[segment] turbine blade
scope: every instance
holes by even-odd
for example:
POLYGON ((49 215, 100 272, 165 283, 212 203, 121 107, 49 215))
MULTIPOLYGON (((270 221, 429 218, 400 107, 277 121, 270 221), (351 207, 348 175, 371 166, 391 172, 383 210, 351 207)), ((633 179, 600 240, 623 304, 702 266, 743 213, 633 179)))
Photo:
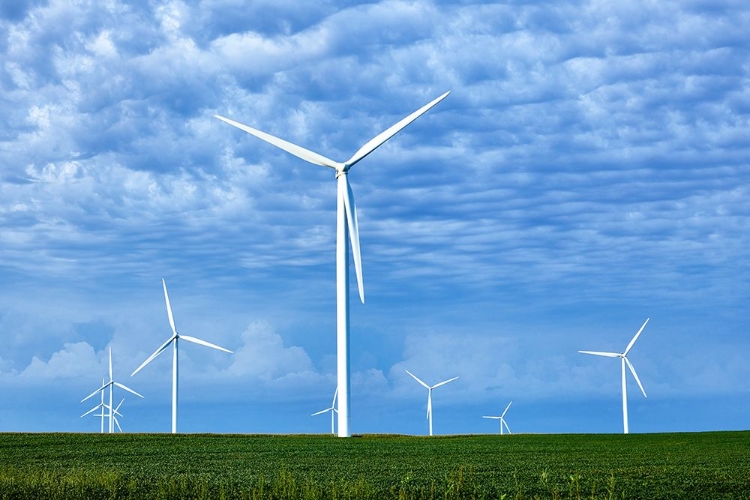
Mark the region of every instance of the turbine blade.
POLYGON ((363 146, 348 160, 344 163, 348 167, 353 166, 404 128, 446 97, 450 92, 450 90, 403 119, 372 139, 363 146))
POLYGON ((112 417, 114 418, 114 422, 116 425, 120 433, 122 433, 122 429, 117 418, 116 417, 112 417))
POLYGON ((126 386, 122 384, 117 382, 113 382, 115 386, 116 386, 144 399, 142 395, 126 386))
POLYGON ((176 339, 176 335, 173 335, 138 367, 131 375, 131 377, 133 376, 149 363, 168 347, 172 341, 176 339))
POLYGON ((501 416, 501 418, 503 418, 512 404, 512 400, 507 406, 501 416))
POLYGON ((184 340, 211 348, 229 353, 233 353, 232 351, 211 343, 191 336, 187 336, 181 335, 179 338, 182 340, 184 340))
POLYGON ((511 434, 511 432, 508 426, 506 421, 504 419, 500 421, 504 424, 506 431, 507 429, 508 434, 511 434))
POLYGON ((97 405, 85 413, 81 415, 81 418, 85 416, 90 414, 95 411, 101 407, 101 405, 97 405))
POLYGON ((331 410, 330 408, 328 409, 322 410, 312 414, 311 416, 316 416, 327 412, 331 410))
POLYGON ((644 329, 650 318, 647 318, 647 319, 635 335, 628 345, 625 351, 624 350, 624 355, 628 355, 627 354, 633 346, 636 341, 644 329))
POLYGON ((423 386, 429 390, 430 389, 431 389, 429 385, 428 385, 420 379, 413 374, 407 370, 404 370, 412 377, 423 386))
POLYGON ((364 294, 362 267, 356 206, 352 190, 348 180, 348 176, 345 176, 346 192, 344 196, 344 204, 348 226, 352 252, 354 262, 359 294, 362 303, 365 303, 364 294))
POLYGON ((81 400, 81 402, 83 402, 92 397, 101 391, 102 391, 107 388, 110 384, 111 383, 105 383, 104 385, 81 400))
POLYGON ((620 354, 616 353, 607 352, 585 351, 577 351, 580 353, 608 357, 615 358, 620 357, 620 354))
POLYGON ((172 310, 169 299, 166 285, 165 280, 162 278, 164 294, 168 316, 173 335, 177 336, 177 333, 173 316, 172 310))
POLYGON ((623 358, 628 366, 644 396, 644 397, 648 397, 647 396, 639 378, 633 366, 630 362, 627 357, 623 357, 623 358))
POLYGON ((120 402, 115 409, 115 413, 119 414, 118 410, 119 410, 124 401, 124 397, 120 402))
POLYGON ((482 416, 482 418, 489 419, 500 419, 500 417, 498 416, 482 416))
POLYGON ((271 135, 238 122, 219 115, 213 115, 217 118, 252 135, 273 145, 295 156, 313 164, 332 168, 338 170, 342 168, 341 164, 330 159, 284 140, 271 135))
POLYGON ((432 412, 432 399, 431 397, 432 391, 431 388, 428 392, 428 396, 427 415, 428 420, 432 412))
POLYGON ((334 409, 335 409, 338 392, 338 387, 336 387, 333 398, 331 408, 334 409))
POLYGON ((450 379, 443 381, 433 386, 432 385, 432 389, 439 387, 455 380, 459 378, 460 377, 454 377, 450 379))

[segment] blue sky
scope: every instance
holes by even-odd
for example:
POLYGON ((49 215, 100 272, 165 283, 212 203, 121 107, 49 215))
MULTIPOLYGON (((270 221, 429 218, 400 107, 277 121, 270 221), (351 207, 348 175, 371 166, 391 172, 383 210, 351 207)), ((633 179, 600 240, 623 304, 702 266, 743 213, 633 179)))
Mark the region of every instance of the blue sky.
POLYGON ((426 391, 405 373, 406 368, 430 383, 461 377, 434 392, 435 434, 497 432, 496 422, 481 419, 515 401, 506 418, 513 432, 622 432, 618 361, 577 354, 578 349, 621 351, 647 317, 651 320, 630 355, 649 397, 645 400, 629 378, 630 432, 747 429, 750 425, 750 306, 750 6, 738 1, 384 2, 326 2, 210 0, 200 2, 27 0, 0 4, 0 393, 0 431, 99 431, 98 420, 78 417, 92 405, 78 403, 105 377, 108 347, 113 346, 115 378, 145 395, 144 401, 127 396, 121 409, 125 431, 169 432, 171 357, 166 353, 131 379, 130 373, 170 335, 160 282, 165 277, 179 330, 235 350, 233 356, 187 344, 181 354, 181 432, 328 432, 330 419, 309 415, 328 406, 335 386, 335 184, 331 170, 307 164, 213 118, 222 114, 342 161, 379 132, 449 89, 450 96, 352 169, 350 177, 358 208, 367 304, 360 305, 352 288, 352 432, 426 433, 426 391))

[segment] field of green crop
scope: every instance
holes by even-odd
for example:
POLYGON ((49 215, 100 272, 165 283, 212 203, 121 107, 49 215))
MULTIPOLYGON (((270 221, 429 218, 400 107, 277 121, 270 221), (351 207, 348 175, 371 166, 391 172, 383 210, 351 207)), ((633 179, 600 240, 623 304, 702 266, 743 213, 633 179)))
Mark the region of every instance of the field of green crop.
POLYGON ((329 436, 200 435, 0 434, 0 499, 28 498, 93 499, 146 498, 361 499, 467 499, 471 498, 504 499, 567 498, 709 499, 750 498, 750 432, 621 435, 499 435, 434 437, 368 436, 340 439, 329 436))

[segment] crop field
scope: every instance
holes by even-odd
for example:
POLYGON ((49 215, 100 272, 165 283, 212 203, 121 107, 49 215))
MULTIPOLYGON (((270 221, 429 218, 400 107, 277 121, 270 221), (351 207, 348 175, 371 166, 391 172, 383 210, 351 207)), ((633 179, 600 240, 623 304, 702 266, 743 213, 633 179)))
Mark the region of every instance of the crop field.
POLYGON ((368 435, 346 439, 317 435, 291 435, 0 434, 0 498, 97 499, 198 498, 301 499, 467 499, 471 498, 504 499, 566 498, 707 499, 750 498, 750 432, 715 432, 707 433, 604 435, 486 435, 422 437, 368 435))

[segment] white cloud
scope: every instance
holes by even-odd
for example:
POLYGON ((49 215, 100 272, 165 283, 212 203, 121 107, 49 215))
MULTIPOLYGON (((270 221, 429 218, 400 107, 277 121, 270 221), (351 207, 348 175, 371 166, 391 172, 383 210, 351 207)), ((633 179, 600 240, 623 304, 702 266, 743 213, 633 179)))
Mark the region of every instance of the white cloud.
POLYGON ((268 322, 256 321, 248 326, 241 336, 243 345, 234 353, 231 365, 227 370, 228 374, 239 377, 257 379, 268 382, 284 378, 291 378, 302 375, 315 375, 314 365, 302 347, 294 346, 285 346, 282 338, 268 322))

